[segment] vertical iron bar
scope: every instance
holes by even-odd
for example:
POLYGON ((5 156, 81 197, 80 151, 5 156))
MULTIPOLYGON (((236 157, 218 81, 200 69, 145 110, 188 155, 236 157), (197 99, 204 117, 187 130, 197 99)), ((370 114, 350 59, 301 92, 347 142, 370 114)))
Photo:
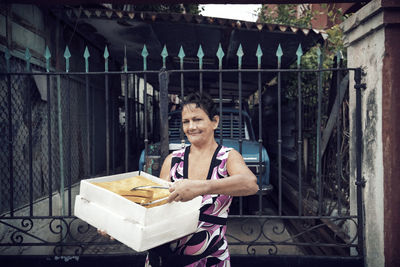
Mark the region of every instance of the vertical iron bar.
POLYGON ((338 68, 336 77, 337 97, 337 114, 336 121, 337 129, 336 133, 337 137, 337 145, 336 150, 337 148, 336 161, 336 173, 337 183, 338 189, 337 187, 338 209, 338 215, 341 216, 341 183, 342 165, 341 158, 342 160, 341 149, 341 119, 340 112, 341 110, 340 105, 341 107, 340 98, 340 70, 339 72, 340 64, 340 58, 338 53, 337 68, 338 68))
MULTIPOLYGON (((134 90, 136 90, 135 108, 137 125, 136 124, 137 130, 136 128, 137 134, 137 139, 141 138, 140 137, 141 130, 140 129, 141 125, 140 120, 140 100, 139 85, 140 79, 139 77, 135 75, 135 83, 134 90)), ((135 146, 138 147, 138 144, 135 146)))
POLYGON ((129 168, 129 118, 128 95, 129 90, 128 87, 128 74, 125 74, 125 92, 124 99, 125 119, 125 172, 128 172, 129 168))
POLYGON ((71 152, 71 139, 72 141, 71 133, 72 135, 71 126, 71 97, 70 78, 68 74, 67 77, 67 100, 68 120, 68 133, 69 131, 68 138, 68 216, 71 216, 72 212, 71 205, 72 198, 71 194, 72 178, 72 170, 71 163, 72 159, 71 152))
POLYGON ((85 89, 86 95, 85 93, 86 103, 86 123, 87 131, 86 135, 87 143, 87 155, 88 161, 87 159, 88 167, 88 176, 89 178, 92 174, 91 155, 91 151, 90 126, 90 101, 89 82, 89 77, 87 73, 85 76, 85 89))
POLYGON ((219 124, 220 130, 219 128, 220 136, 220 145, 223 145, 223 122, 222 105, 222 73, 222 69, 220 66, 219 73, 219 110, 220 126, 219 124))
POLYGON ((51 101, 50 80, 50 76, 48 75, 46 76, 47 90, 47 108, 48 128, 47 126, 48 134, 48 181, 49 201, 49 216, 52 216, 52 154, 51 129, 51 101))
MULTIPOLYGON (((302 212, 302 102, 301 81, 301 74, 302 73, 298 72, 298 180, 299 191, 298 208, 298 215, 301 216, 302 212)), ((300 65, 298 65, 298 69, 300 69, 300 65)))
MULTIPOLYGON (((9 178, 10 190, 9 188, 10 194, 10 199, 9 203, 10 209, 10 216, 13 217, 14 215, 14 205, 13 201, 14 193, 14 182, 13 161, 13 128, 12 117, 13 119, 12 112, 12 96, 11 79, 11 75, 7 73, 8 100, 8 113, 9 127, 8 131, 9 139, 9 170, 10 174, 9 178)), ((8 71, 9 73, 9 68, 8 71)))
POLYGON ((233 129, 234 125, 233 124, 233 113, 230 113, 230 138, 232 139, 234 138, 233 129))
MULTIPOLYGON (((262 100, 261 96, 262 92, 261 79, 261 73, 259 70, 258 75, 258 103, 259 107, 258 112, 259 134, 258 132, 259 139, 258 137, 259 147, 259 175, 258 179, 259 183, 259 187, 262 191, 262 185, 263 187, 262 180, 263 170, 262 166, 263 162, 262 153, 262 145, 263 141, 262 136, 262 125, 263 127, 262 120, 262 100)), ((261 216, 262 212, 262 195, 260 192, 259 197, 259 213, 261 216)), ((260 70, 261 66, 259 63, 258 69, 260 70)), ((253 96, 253 100, 254 102, 254 98, 253 96)), ((254 105, 253 103, 253 107, 254 109, 254 105)))
MULTIPOLYGON (((152 173, 152 166, 148 165, 147 166, 148 158, 148 119, 149 121, 148 114, 148 103, 147 96, 148 92, 147 87, 147 72, 146 74, 147 68, 147 60, 148 52, 145 44, 142 51, 143 63, 143 67, 144 75, 143 73, 144 85, 143 91, 144 99, 144 137, 145 147, 144 156, 145 160, 146 168, 151 175, 152 173)), ((182 60, 181 62, 181 68, 182 66, 182 60)))
POLYGON ((167 123, 168 119, 168 73, 163 67, 159 73, 159 87, 160 91, 159 95, 160 111, 159 109, 160 119, 160 155, 161 157, 159 162, 163 162, 168 155, 169 151, 169 138, 168 134, 169 124, 167 123))
POLYGON ((357 175, 356 179, 357 191, 357 225, 358 247, 358 251, 359 255, 364 256, 364 233, 363 231, 364 227, 363 214, 362 191, 363 182, 361 165, 362 153, 362 134, 361 130, 362 126, 361 118, 362 120, 361 111, 361 90, 362 86, 361 81, 361 69, 359 68, 355 70, 355 79, 356 99, 356 141, 356 153, 357 175))
MULTIPOLYGON (((238 91, 239 103, 239 153, 242 154, 242 141, 243 143, 242 134, 242 80, 241 65, 239 65, 238 72, 238 85, 239 93, 238 91)), ((240 215, 243 215, 243 197, 241 196, 239 197, 240 215)))
POLYGON ((96 171, 96 165, 95 167, 96 157, 96 148, 95 143, 96 145, 95 138, 95 103, 95 98, 96 90, 94 86, 90 87, 90 84, 89 87, 92 91, 91 96, 91 153, 91 157, 92 163, 91 161, 92 170, 92 174, 94 175, 96 171))
POLYGON ((282 214, 282 131, 281 126, 282 128, 281 121, 281 73, 280 71, 281 65, 279 61, 278 66, 278 141, 277 139, 278 145, 278 188, 279 186, 278 193, 278 200, 279 204, 278 211, 280 217, 282 214))
POLYGON ((61 77, 59 74, 57 77, 57 103, 58 125, 59 144, 59 148, 60 180, 60 188, 61 206, 62 210, 60 214, 65 215, 64 202, 64 161, 63 134, 62 129, 63 131, 62 122, 61 93, 61 77))
POLYGON ((152 166, 147 166, 148 147, 148 112, 147 99, 147 75, 148 74, 144 73, 144 89, 143 93, 144 97, 144 133, 145 151, 145 157, 146 169, 152 166))
POLYGON ((203 71, 202 73, 203 67, 203 60, 204 54, 201 46, 200 44, 199 49, 197 55, 197 56, 199 60, 199 84, 200 94, 202 94, 203 90, 203 71))
POLYGON ((199 77, 199 85, 200 93, 204 92, 203 91, 203 73, 201 69, 200 68, 199 77))
POLYGON ((108 73, 105 73, 105 99, 106 125, 106 172, 108 176, 110 173, 110 133, 109 107, 110 103, 109 98, 109 78, 108 73))
MULTIPOLYGON (((182 71, 180 74, 181 93, 181 98, 180 100, 181 104, 182 106, 182 101, 184 100, 184 75, 182 71)), ((180 137, 182 149, 184 147, 185 143, 183 129, 184 128, 180 127, 180 137)), ((181 64, 180 69, 183 70, 183 61, 181 61, 181 64)), ((180 108, 183 109, 183 106, 180 108)))
POLYGON ((114 91, 111 91, 111 136, 111 159, 111 163, 112 173, 114 174, 116 173, 115 158, 115 153, 116 149, 115 144, 116 134, 115 130, 116 130, 115 124, 116 125, 115 121, 117 112, 116 111, 116 103, 115 99, 116 99, 114 91))
POLYGON ((155 129, 156 121, 156 117, 155 113, 156 109, 156 91, 153 86, 152 93, 153 93, 152 98, 152 128, 153 142, 157 141, 156 140, 156 127, 155 129))
POLYGON ((238 87, 239 91, 238 95, 239 99, 239 153, 242 154, 242 146, 243 140, 242 136, 243 132, 242 125, 243 124, 242 117, 242 76, 241 69, 239 69, 238 72, 238 87))
POLYGON ((219 60, 219 117, 220 121, 219 125, 220 129, 220 145, 223 145, 223 122, 222 103, 222 61, 224 54, 221 44, 219 44, 219 47, 216 54, 219 60))
POLYGON ((317 144, 316 171, 317 181, 318 191, 317 189, 318 195, 318 215, 322 215, 322 203, 323 199, 322 196, 322 192, 321 167, 321 156, 322 158, 321 151, 321 115, 322 109, 321 111, 322 103, 322 70, 321 72, 322 66, 322 61, 320 57, 319 63, 318 70, 319 68, 318 77, 318 97, 317 102, 318 100, 317 121, 317 141, 316 139, 317 144))
POLYGON ((136 87, 135 89, 136 80, 137 76, 132 74, 133 79, 132 80, 132 92, 131 101, 129 101, 133 104, 131 104, 132 110, 131 109, 132 120, 132 128, 133 140, 135 140, 135 146, 134 146, 136 151, 138 150, 138 146, 137 129, 136 124, 137 126, 136 113, 136 87))
POLYGON ((29 148, 29 164, 29 204, 30 216, 33 216, 33 153, 32 132, 32 112, 31 93, 31 89, 29 86, 26 91, 28 104, 27 102, 28 110, 27 116, 28 122, 28 128, 29 148))
POLYGON ((141 115, 141 111, 140 96, 140 79, 138 76, 136 82, 137 101, 137 112, 138 130, 138 137, 142 138, 142 126, 143 126, 140 120, 141 118, 140 113, 141 115))

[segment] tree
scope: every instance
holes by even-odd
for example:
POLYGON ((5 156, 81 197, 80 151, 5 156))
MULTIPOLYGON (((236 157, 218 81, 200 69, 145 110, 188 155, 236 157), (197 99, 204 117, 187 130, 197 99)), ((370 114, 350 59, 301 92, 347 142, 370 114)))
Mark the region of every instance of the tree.
MULTIPOLYGON (((307 164, 309 167, 309 182, 317 188, 315 171, 316 149, 316 117, 318 89, 318 73, 314 72, 301 72, 302 106, 302 137, 308 140, 309 150, 309 155, 307 164)), ((318 56, 317 52, 319 48, 323 54, 322 69, 338 67, 336 57, 338 53, 345 54, 342 36, 342 32, 338 24, 345 19, 341 9, 337 9, 333 6, 322 4, 321 6, 330 21, 334 26, 326 30, 328 37, 322 46, 318 44, 303 55, 301 59, 301 69, 318 69, 318 56)), ((297 5, 289 4, 287 5, 264 5, 258 12, 260 22, 307 28, 311 28, 311 22, 322 12, 313 12, 310 5, 297 5)), ((331 112, 331 108, 336 96, 336 76, 339 72, 324 71, 322 74, 322 128, 331 112)), ((285 73, 281 75, 281 83, 283 91, 283 95, 286 100, 296 103, 298 95, 298 86, 297 73, 285 73)), ((327 166, 322 171, 322 175, 326 177, 335 177, 336 168, 331 168, 334 164, 329 165, 329 162, 335 162, 334 153, 325 153, 323 159, 327 166)), ((342 149, 348 151, 348 113, 344 111, 346 99, 343 105, 342 138, 342 149)), ((342 189, 349 186, 348 180, 349 174, 347 153, 342 151, 343 159, 343 168, 341 173, 342 183, 342 189)), ((334 184, 324 188, 331 191, 327 193, 334 199, 338 192, 334 191, 336 179, 327 180, 334 184)), ((334 142, 335 138, 331 138, 330 146, 331 152, 337 150, 334 142)), ((346 196, 342 198, 348 201, 348 189, 343 191, 346 196)), ((297 68, 297 62, 294 62, 290 68, 297 68)), ((343 56, 342 66, 346 64, 344 54, 343 56)))
POLYGON ((263 5, 258 11, 258 20, 261 22, 275 24, 280 24, 293 26, 300 27, 310 27, 314 14, 311 10, 308 5, 284 4, 279 5, 263 5), (300 6, 303 7, 301 16, 298 16, 298 11, 300 6))

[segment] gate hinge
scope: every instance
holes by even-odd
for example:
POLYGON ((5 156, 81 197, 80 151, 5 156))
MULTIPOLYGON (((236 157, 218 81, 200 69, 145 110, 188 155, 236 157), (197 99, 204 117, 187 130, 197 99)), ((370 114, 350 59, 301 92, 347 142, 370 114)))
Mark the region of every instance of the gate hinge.
POLYGON ((364 188, 366 184, 366 181, 364 177, 360 180, 362 181, 357 181, 356 180, 355 185, 360 186, 362 186, 364 188))
POLYGON ((365 83, 362 83, 354 85, 354 88, 357 89, 364 89, 365 91, 366 87, 366 84, 365 83))

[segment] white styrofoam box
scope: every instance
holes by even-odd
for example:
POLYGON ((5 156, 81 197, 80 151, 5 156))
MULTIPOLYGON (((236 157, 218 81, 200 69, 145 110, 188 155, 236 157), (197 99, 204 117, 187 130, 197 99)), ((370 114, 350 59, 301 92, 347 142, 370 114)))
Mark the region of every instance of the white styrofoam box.
POLYGON ((168 186, 169 182, 153 176, 144 172, 130 172, 132 173, 127 173, 103 177, 91 179, 83 180, 81 182, 79 195, 88 200, 96 203, 132 221, 136 221, 145 226, 156 223, 158 222, 153 218, 161 218, 178 215, 190 210, 198 210, 200 207, 202 197, 198 197, 190 201, 184 202, 174 202, 150 208, 146 208, 108 190, 100 187, 93 184, 93 182, 106 182, 124 179, 140 175, 162 185, 168 186))
POLYGON ((87 222, 98 229, 104 230, 111 236, 137 251, 142 251, 176 239, 192 233, 197 229, 199 214, 199 210, 202 200, 201 196, 197 197, 190 201, 184 202, 174 202, 150 208, 146 208, 104 188, 94 185, 93 182, 106 182, 124 179, 140 175, 162 185, 168 185, 168 182, 143 172, 133 172, 85 180, 81 180, 80 193, 76 198, 75 205, 75 216, 87 222))
POLYGON ((76 216, 97 228, 105 231, 111 236, 117 240, 138 252, 144 251, 187 235, 194 232, 197 228, 199 212, 193 211, 173 217, 163 218, 158 218, 158 223, 148 226, 144 226, 136 222, 123 217, 95 203, 88 201, 80 196, 77 195, 75 205, 75 214, 76 216))

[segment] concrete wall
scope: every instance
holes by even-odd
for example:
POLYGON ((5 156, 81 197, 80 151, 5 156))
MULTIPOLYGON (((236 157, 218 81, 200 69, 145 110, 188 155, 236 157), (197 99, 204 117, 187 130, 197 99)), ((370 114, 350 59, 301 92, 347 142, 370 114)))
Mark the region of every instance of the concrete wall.
MULTIPOLYGON (((367 182, 363 194, 363 198, 365 205, 365 241, 368 266, 384 266, 383 248, 384 250, 383 233, 383 163, 381 138, 382 120, 381 112, 383 107, 377 103, 381 103, 382 71, 382 59, 384 55, 384 29, 378 27, 382 19, 382 14, 372 18, 361 26, 351 31, 346 33, 345 41, 348 46, 347 50, 348 58, 348 67, 362 67, 364 71, 368 74, 365 78, 367 89, 362 92, 362 129, 364 140, 363 140, 362 163, 362 175, 367 182)), ((351 131, 350 140, 350 160, 351 180, 350 184, 351 206, 352 214, 356 214, 357 210, 356 190, 355 179, 356 181, 355 137, 355 98, 356 92, 354 88, 354 72, 351 72, 350 81, 349 99, 350 113, 350 127, 351 131)), ((344 25, 350 25, 351 17, 344 25)))
MULTIPOLYGON (((399 266, 399 255, 398 257, 399 238, 392 238, 399 232, 394 226, 397 219, 397 226, 398 221, 399 205, 398 191, 392 189, 399 187, 399 181, 398 172, 391 172, 399 164, 390 164, 398 153, 393 150, 398 141, 392 141, 400 138, 398 131, 387 132, 397 128, 398 123, 393 120, 400 109, 396 107, 398 100, 392 97, 398 95, 400 88, 394 86, 395 72, 399 72, 396 64, 393 64, 393 54, 388 51, 398 51, 400 45, 389 31, 393 26, 387 19, 388 12, 397 12, 395 17, 400 18, 399 5, 396 1, 373 0, 348 19, 341 25, 345 34, 344 38, 348 56, 348 67, 361 67, 366 74, 362 81, 366 84, 366 89, 362 91, 362 99, 361 103, 362 117, 362 176, 367 182, 363 192, 365 231, 365 254, 367 266, 399 266), (391 67, 388 67, 388 59, 391 67), (397 6, 397 10, 392 8, 397 6), (385 144, 389 142, 389 147, 385 144)), ((356 89, 354 89, 354 73, 351 73, 350 82, 350 160, 351 180, 350 184, 351 208, 352 213, 356 215, 356 165, 355 106, 356 89)))

